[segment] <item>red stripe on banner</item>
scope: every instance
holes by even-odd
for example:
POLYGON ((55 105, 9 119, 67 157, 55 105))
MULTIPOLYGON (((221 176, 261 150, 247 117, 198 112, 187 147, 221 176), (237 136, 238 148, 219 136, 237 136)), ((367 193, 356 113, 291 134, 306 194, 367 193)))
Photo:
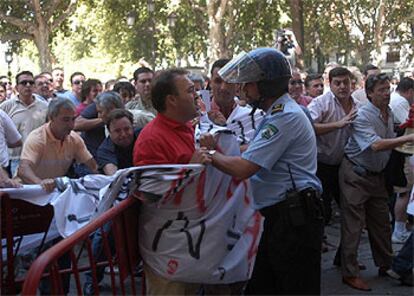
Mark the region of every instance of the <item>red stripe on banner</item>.
POLYGON ((254 225, 246 228, 245 233, 249 233, 251 234, 253 239, 248 251, 248 260, 250 260, 254 257, 257 252, 258 248, 258 243, 257 241, 260 236, 260 229, 262 217, 260 213, 257 210, 254 216, 254 225))
POLYGON ((197 198, 197 205, 200 212, 204 213, 206 210, 205 202, 204 197, 204 190, 206 178, 206 169, 204 169, 201 174, 199 178, 199 182, 198 183, 196 192, 197 198))
POLYGON ((183 179, 185 175, 186 169, 181 169, 181 170, 178 174, 178 179, 171 182, 171 183, 170 187, 165 195, 165 197, 162 202, 162 204, 166 204, 171 198, 175 197, 175 195, 174 191, 178 186, 178 182, 183 179))
POLYGON ((192 177, 188 183, 178 192, 176 194, 174 198, 174 204, 176 205, 180 205, 182 201, 182 197, 185 190, 187 186, 194 182, 194 177, 192 177))
POLYGON ((250 200, 247 193, 248 193, 247 188, 248 188, 247 185, 247 180, 243 180, 243 185, 245 192, 244 197, 244 201, 247 206, 250 205, 250 200))

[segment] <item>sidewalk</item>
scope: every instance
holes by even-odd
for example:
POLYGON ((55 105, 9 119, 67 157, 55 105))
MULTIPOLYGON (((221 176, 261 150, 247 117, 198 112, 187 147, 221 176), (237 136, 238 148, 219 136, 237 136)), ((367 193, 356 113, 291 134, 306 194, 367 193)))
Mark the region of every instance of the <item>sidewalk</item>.
MULTIPOLYGON (((361 238, 359 253, 359 262, 366 265, 367 269, 361 272, 361 276, 367 281, 372 290, 369 292, 360 291, 353 289, 342 283, 342 278, 340 269, 332 265, 332 263, 336 252, 336 248, 330 246, 328 252, 322 254, 322 295, 397 295, 401 296, 410 295, 414 295, 414 288, 400 285, 399 281, 386 277, 378 277, 378 269, 374 264, 369 244, 367 232, 365 230, 361 238)), ((340 234, 340 226, 339 222, 335 222, 325 229, 328 239, 329 244, 337 246, 339 242, 340 234)), ((393 244, 393 249, 396 254, 402 246, 401 244, 393 244)))

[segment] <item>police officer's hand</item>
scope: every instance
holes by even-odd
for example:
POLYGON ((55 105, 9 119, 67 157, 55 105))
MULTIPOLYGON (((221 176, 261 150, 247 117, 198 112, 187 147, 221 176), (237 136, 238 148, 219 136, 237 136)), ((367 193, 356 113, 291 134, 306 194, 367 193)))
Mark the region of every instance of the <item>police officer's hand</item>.
POLYGON ((44 179, 40 184, 45 191, 49 193, 53 191, 55 187, 56 186, 55 181, 54 179, 44 179))
POLYGON ((209 133, 205 133, 200 136, 200 147, 205 147, 210 150, 212 150, 216 149, 216 141, 214 138, 214 136, 209 133))
POLYGON ((209 153, 209 150, 205 147, 201 147, 201 148, 196 150, 193 155, 190 161, 190 163, 209 164, 211 164, 212 161, 211 156, 209 153))
POLYGON ((357 110, 354 106, 349 113, 339 121, 338 122, 338 128, 342 128, 352 123, 355 118, 356 118, 357 114, 357 110))

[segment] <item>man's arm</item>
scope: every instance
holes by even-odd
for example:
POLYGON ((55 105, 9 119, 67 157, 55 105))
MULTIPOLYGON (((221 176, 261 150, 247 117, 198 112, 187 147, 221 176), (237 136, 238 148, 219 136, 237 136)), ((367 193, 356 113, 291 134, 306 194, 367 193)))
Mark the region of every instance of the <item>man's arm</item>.
POLYGON ((87 131, 93 129, 97 127, 103 126, 103 122, 101 118, 87 119, 83 117, 81 115, 77 117, 75 121, 75 125, 74 130, 77 131, 87 131))
POLYGON ((410 142, 414 142, 414 134, 409 134, 411 135, 406 135, 394 138, 388 139, 382 139, 375 142, 371 145, 371 149, 375 151, 391 150, 404 144, 410 142))
POLYGON ((85 162, 85 164, 92 172, 93 173, 97 174, 98 172, 97 168, 98 168, 97 164, 94 158, 90 158, 89 160, 85 162))
POLYGON ((23 183, 32 184, 40 184, 45 191, 50 192, 55 188, 55 183, 54 179, 45 179, 43 180, 38 177, 37 177, 32 168, 33 163, 30 161, 25 159, 21 159, 19 166, 17 175, 22 179, 23 183))
POLYGON ((321 123, 314 123, 314 128, 317 136, 318 135, 322 135, 328 133, 337 129, 341 129, 341 128, 345 127, 353 122, 357 115, 357 109, 354 108, 344 117, 340 120, 335 122, 321 123))
POLYGON ((10 148, 14 148, 22 146, 22 141, 20 140, 16 141, 18 142, 8 144, 9 149, 10 148))
POLYGON ((212 165, 223 172, 236 178, 240 180, 246 179, 250 177, 260 170, 261 167, 254 163, 250 161, 244 159, 239 156, 227 156, 222 154, 216 151, 212 157, 212 165))

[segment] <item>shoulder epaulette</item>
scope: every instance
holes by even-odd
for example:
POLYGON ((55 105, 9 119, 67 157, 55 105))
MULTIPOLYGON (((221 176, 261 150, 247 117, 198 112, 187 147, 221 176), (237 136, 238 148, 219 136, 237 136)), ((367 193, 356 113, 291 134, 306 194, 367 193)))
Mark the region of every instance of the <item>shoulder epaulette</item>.
POLYGON ((274 106, 271 111, 271 115, 275 114, 276 113, 282 112, 284 109, 284 104, 278 104, 274 106))

